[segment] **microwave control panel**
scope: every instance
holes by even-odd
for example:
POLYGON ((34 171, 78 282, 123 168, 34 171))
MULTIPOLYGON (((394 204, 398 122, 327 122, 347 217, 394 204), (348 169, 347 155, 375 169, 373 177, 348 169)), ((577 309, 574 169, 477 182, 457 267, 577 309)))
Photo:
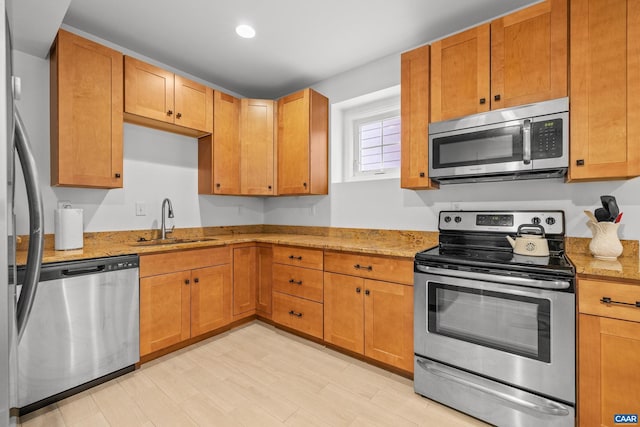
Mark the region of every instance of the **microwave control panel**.
POLYGON ((559 118, 558 119, 546 120, 532 123, 532 136, 531 151, 532 159, 541 159, 562 157, 563 143, 563 120, 559 118))

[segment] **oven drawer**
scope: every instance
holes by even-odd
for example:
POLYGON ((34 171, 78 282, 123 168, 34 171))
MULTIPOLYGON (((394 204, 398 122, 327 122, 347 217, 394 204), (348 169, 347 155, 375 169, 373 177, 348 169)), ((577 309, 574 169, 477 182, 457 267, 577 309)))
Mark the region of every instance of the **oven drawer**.
POLYGON ((380 256, 352 254, 340 252, 325 251, 325 271, 339 273, 366 278, 399 283, 413 285, 413 261, 409 259, 402 259, 380 256))
POLYGON ((291 296, 278 292, 274 292, 273 297, 272 320, 277 323, 321 339, 323 338, 323 305, 319 303, 296 297, 291 296))
POLYGON ((323 302, 323 271, 280 264, 273 264, 273 290, 287 294, 319 302, 323 302))
POLYGON ((613 318, 637 322, 640 322, 640 308, 636 304, 640 305, 640 286, 607 281, 579 279, 578 284, 578 309, 580 313, 613 318))
POLYGON ((304 248, 292 246, 273 246, 273 262, 278 263, 303 267, 321 270, 323 269, 323 250, 318 249, 304 248))

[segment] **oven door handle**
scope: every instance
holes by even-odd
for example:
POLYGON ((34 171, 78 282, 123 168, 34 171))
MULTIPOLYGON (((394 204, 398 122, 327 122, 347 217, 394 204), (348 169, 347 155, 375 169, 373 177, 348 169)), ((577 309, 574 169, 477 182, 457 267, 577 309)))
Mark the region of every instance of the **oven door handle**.
POLYGON ((449 269, 420 265, 416 265, 416 269, 422 272, 446 276, 450 276, 469 279, 483 280, 505 284, 538 288, 545 289, 559 290, 568 289, 570 286, 570 282, 561 280, 545 280, 531 279, 523 277, 496 275, 485 273, 449 269))
POLYGON ((505 391, 492 388, 476 382, 471 378, 465 378, 463 373, 459 372, 449 372, 427 360, 417 358, 416 361, 419 366, 434 375, 444 379, 458 383, 494 397, 501 400, 535 411, 549 415, 558 416, 567 416, 571 413, 566 407, 556 402, 537 396, 535 398, 538 402, 530 401, 513 395, 505 391))

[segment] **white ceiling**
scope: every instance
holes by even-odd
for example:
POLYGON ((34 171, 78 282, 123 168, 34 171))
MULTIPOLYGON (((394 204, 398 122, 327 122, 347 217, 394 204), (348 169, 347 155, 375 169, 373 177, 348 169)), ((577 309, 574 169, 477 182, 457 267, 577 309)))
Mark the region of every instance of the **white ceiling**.
POLYGON ((275 98, 388 55, 401 52, 537 1, 527 0, 270 0, 72 0, 64 19, 64 23, 248 97, 275 98), (234 28, 240 23, 248 23, 255 27, 257 34, 253 40, 241 39, 235 33, 234 28))

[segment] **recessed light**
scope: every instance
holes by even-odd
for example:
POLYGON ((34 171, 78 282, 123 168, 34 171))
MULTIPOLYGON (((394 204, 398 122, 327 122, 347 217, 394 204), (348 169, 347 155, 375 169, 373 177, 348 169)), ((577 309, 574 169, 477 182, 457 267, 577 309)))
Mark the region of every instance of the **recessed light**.
POLYGON ((248 25, 243 24, 236 27, 236 32, 240 37, 247 38, 252 38, 254 37, 256 33, 254 28, 249 25, 248 25))

